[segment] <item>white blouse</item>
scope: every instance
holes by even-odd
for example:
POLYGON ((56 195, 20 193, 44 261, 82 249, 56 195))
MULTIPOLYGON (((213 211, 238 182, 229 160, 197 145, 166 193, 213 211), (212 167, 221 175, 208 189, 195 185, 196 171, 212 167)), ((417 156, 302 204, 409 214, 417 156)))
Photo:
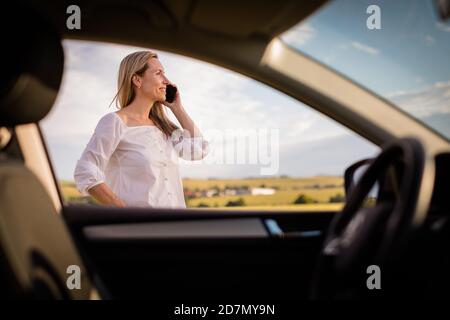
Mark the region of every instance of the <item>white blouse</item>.
POLYGON ((117 113, 113 112, 107 114, 101 118, 91 138, 77 163, 74 174, 77 189, 84 195, 89 195, 88 190, 97 185, 104 182, 111 188, 113 192, 129 206, 146 207, 171 207, 186 208, 181 178, 179 172, 179 157, 188 160, 202 160, 208 152, 208 142, 202 137, 190 138, 187 130, 178 130, 167 139, 161 130, 153 125, 127 126, 117 113))

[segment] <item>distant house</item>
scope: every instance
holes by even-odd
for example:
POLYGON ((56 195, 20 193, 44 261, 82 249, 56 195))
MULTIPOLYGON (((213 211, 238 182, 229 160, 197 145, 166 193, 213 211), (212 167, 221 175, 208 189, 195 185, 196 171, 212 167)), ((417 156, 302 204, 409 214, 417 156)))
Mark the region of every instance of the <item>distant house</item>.
POLYGON ((216 190, 214 189, 210 190, 212 189, 206 191, 206 197, 211 197, 219 195, 219 192, 216 190))
POLYGON ((225 189, 225 195, 230 196, 230 195, 232 196, 237 194, 237 191, 234 189, 225 189))
POLYGON ((209 189, 204 191, 204 195, 202 195, 206 197, 223 196, 232 196, 250 194, 250 190, 247 188, 226 188, 225 190, 215 189, 209 189))
POLYGON ((184 190, 184 194, 187 199, 191 199, 195 198, 204 197, 206 196, 206 191, 198 191, 188 190, 184 190))
POLYGON ((236 189, 236 195, 241 195, 250 194, 250 190, 247 188, 238 188, 240 189, 236 189))
POLYGON ((251 190, 251 194, 254 195, 271 195, 275 194, 276 190, 272 188, 252 188, 251 190))

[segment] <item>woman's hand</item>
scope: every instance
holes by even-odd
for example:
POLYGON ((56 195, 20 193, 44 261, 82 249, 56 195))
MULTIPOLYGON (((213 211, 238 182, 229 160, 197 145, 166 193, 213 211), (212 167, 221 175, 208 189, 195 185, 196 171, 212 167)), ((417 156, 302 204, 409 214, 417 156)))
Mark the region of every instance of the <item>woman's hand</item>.
POLYGON ((125 202, 114 194, 113 197, 112 202, 111 200, 111 205, 115 206, 116 207, 125 207, 127 206, 125 202))
POLYGON ((114 200, 112 204, 116 207, 125 207, 127 206, 125 202, 122 200, 118 198, 114 200))
POLYGON ((114 193, 109 186, 105 183, 101 183, 89 189, 88 192, 91 196, 99 202, 104 205, 111 205, 117 207, 126 207, 127 205, 123 200, 118 197, 114 193))

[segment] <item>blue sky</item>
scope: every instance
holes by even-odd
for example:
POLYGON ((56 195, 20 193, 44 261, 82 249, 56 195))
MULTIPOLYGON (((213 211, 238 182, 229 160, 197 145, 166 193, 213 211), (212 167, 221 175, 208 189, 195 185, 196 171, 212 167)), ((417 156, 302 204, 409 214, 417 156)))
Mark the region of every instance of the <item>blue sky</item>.
MULTIPOLYGON (((249 129, 260 130, 279 130, 279 169, 274 176, 285 174, 292 176, 341 175, 347 166, 361 158, 374 155, 379 149, 335 122, 297 101, 260 83, 225 69, 178 55, 157 51, 168 76, 179 87, 183 103, 187 111, 208 139, 214 138, 207 135, 213 130, 223 133, 227 130, 249 129)), ((58 179, 72 180, 73 170, 99 119, 106 113, 116 111, 114 106, 108 107, 116 92, 116 80, 119 63, 124 56, 142 48, 137 48, 100 43, 76 41, 63 41, 66 59, 62 86, 54 107, 50 113, 41 123, 58 179)), ((239 178, 260 176, 262 164, 212 164, 211 161, 181 162, 181 172, 183 177, 198 178, 239 178)), ((211 141, 213 147, 207 160, 214 160, 230 148, 230 141, 218 140, 211 141)), ((176 119, 168 112, 171 119, 176 119)))
POLYGON ((283 39, 292 46, 341 73, 379 95, 389 99, 404 110, 450 137, 450 22, 443 23, 438 19, 433 0, 388 0, 384 1, 364 0, 337 0, 326 6, 319 12, 289 32, 283 35, 283 39), (381 30, 371 30, 367 28, 366 21, 369 16, 366 12, 367 7, 373 4, 379 5, 381 16, 381 30))

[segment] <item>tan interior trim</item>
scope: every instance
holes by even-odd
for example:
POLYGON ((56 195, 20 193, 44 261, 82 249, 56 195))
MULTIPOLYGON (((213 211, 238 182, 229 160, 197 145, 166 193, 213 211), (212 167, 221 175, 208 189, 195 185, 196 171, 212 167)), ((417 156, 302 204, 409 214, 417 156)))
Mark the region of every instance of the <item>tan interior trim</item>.
POLYGON ((47 158, 43 142, 40 138, 39 130, 35 123, 30 124, 20 125, 15 127, 15 129, 18 140, 25 162, 26 167, 34 173, 45 188, 51 199, 55 208, 56 212, 60 213, 62 206, 59 196, 56 184, 55 184, 50 164, 50 159, 47 158))

